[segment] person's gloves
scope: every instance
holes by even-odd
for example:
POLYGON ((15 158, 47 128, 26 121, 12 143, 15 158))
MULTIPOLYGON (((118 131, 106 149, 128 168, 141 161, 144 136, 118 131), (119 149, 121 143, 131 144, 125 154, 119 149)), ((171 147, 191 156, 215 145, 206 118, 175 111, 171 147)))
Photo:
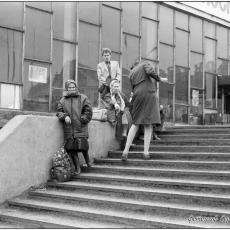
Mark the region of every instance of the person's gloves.
POLYGON ((66 116, 65 119, 65 123, 67 124, 71 124, 71 120, 69 116, 66 116))

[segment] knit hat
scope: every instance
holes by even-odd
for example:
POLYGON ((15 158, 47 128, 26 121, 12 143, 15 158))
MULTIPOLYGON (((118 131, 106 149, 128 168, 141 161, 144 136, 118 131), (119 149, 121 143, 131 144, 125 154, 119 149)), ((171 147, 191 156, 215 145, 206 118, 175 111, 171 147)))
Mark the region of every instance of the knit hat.
POLYGON ((70 79, 71 80, 67 80, 65 84, 65 88, 68 92, 69 83, 70 85, 71 83, 75 85, 76 89, 77 87, 77 85, 75 81, 70 79))

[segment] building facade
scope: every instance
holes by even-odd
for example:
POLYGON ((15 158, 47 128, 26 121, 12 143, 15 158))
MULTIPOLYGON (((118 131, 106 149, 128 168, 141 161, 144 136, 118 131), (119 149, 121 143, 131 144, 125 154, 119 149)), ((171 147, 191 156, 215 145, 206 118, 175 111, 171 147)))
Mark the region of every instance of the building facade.
MULTIPOLYGON (((93 106, 97 106, 99 96, 98 91, 97 64, 102 61, 100 50, 105 46, 112 50, 112 60, 117 60, 122 71, 122 91, 128 95, 131 91, 128 75, 133 61, 148 61, 154 66, 161 77, 169 76, 169 81, 176 85, 166 85, 159 83, 159 96, 160 104, 164 105, 166 112, 166 122, 178 123, 204 124, 205 114, 212 113, 230 114, 230 98, 229 67, 230 21, 218 17, 180 2, 0 2, 0 109, 8 112, 15 111, 29 111, 54 114, 57 108, 57 102, 65 93, 64 84, 67 79, 76 79, 80 92, 88 96, 93 106), (223 84, 223 75, 226 80, 223 84)), ((220 6, 229 14, 229 4, 220 6)))

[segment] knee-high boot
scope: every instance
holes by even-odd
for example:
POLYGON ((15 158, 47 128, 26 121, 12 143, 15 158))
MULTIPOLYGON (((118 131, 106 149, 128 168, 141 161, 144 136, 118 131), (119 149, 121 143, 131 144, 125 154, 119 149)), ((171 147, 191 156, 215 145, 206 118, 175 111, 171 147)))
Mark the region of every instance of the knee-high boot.
POLYGON ((78 153, 76 151, 75 153, 71 153, 72 158, 75 166, 75 173, 73 174, 78 175, 82 172, 81 171, 80 162, 78 157, 78 153))
POLYGON ((92 162, 89 157, 88 151, 83 151, 82 153, 84 157, 86 163, 88 167, 91 167, 92 166, 92 162))

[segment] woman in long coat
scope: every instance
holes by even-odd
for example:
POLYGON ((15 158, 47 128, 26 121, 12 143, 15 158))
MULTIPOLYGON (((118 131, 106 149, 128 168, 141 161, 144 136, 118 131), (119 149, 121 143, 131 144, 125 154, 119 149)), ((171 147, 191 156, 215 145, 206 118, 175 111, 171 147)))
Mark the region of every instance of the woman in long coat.
POLYGON ((122 156, 122 160, 127 160, 129 149, 132 142, 136 133, 139 128, 139 125, 143 125, 145 130, 144 141, 144 151, 143 158, 147 160, 150 159, 149 152, 149 148, 151 136, 151 124, 161 124, 158 98, 157 94, 156 81, 159 82, 167 83, 168 78, 163 78, 159 77, 157 73, 155 72, 153 67, 147 62, 141 63, 135 62, 131 69, 131 71, 128 77, 132 86, 133 96, 131 103, 131 113, 133 121, 133 124, 129 132, 126 145, 122 156))

